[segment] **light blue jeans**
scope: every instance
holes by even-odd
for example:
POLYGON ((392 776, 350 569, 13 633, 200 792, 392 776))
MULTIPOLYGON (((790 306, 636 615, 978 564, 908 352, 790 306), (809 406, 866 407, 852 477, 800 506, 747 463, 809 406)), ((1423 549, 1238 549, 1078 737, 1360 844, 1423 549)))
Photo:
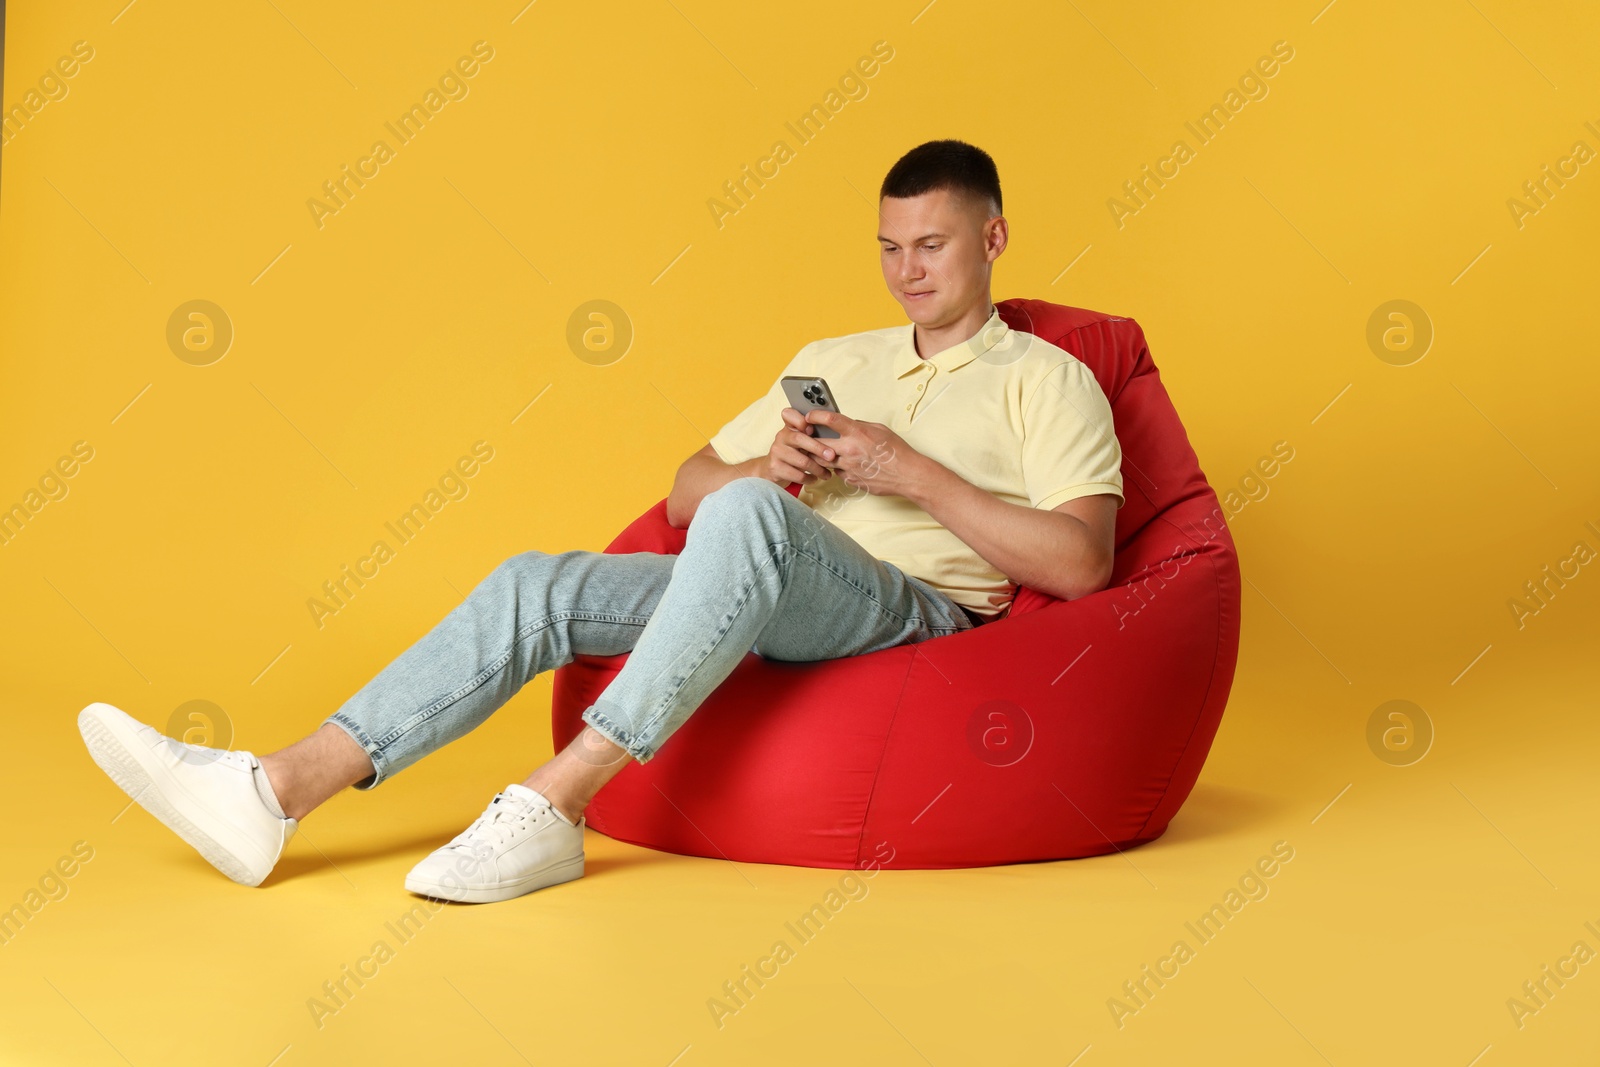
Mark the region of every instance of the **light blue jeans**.
POLYGON ((752 650, 767 660, 814 661, 862 654, 972 629, 976 617, 936 588, 869 554, 860 544, 771 480, 740 476, 704 497, 689 527, 682 554, 529 551, 507 558, 435 627, 380 672, 326 720, 346 730, 370 755, 376 773, 356 786, 366 790, 479 725, 537 675, 571 662, 576 654, 606 656, 631 653, 623 668, 581 718, 643 764, 752 650))

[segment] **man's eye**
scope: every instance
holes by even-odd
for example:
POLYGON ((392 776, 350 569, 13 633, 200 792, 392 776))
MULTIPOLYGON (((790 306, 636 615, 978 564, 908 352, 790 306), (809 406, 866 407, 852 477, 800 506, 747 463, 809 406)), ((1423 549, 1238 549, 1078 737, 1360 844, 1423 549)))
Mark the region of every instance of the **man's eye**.
POLYGON ((927 244, 923 246, 925 250, 930 251, 935 251, 943 245, 935 244, 927 244))

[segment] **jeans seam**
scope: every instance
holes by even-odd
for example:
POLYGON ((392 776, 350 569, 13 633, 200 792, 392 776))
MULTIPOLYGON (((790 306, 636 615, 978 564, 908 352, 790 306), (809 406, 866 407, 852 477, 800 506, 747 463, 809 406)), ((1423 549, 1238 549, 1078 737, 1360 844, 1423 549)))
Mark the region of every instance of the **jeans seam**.
MULTIPOLYGON (((910 621, 909 617, 901 614, 887 607, 868 589, 855 582, 846 574, 827 565, 826 561, 820 557, 797 549, 797 553, 817 564, 821 569, 834 575, 876 606, 880 611, 903 625, 910 621)), ((923 626, 932 634, 939 636, 948 636, 974 627, 949 627, 932 625, 919 609, 914 613, 923 626)), ((912 577, 901 572, 908 580, 912 577)))
POLYGON ((804 557, 826 572, 833 575, 875 606, 883 613, 903 624, 908 621, 906 617, 884 605, 871 591, 855 582, 846 574, 828 565, 827 561, 819 555, 815 555, 791 544, 795 549, 796 554, 804 557))
POLYGON ((946 594, 921 579, 914 579, 914 576, 906 575, 907 579, 913 584, 920 583, 926 586, 927 590, 935 595, 942 596, 954 606, 956 614, 951 617, 967 620, 968 625, 964 627, 959 625, 952 627, 929 627, 930 630, 943 631, 945 635, 963 632, 977 628, 978 624, 966 616, 960 604, 956 602, 946 594))
MULTIPOLYGON (((866 588, 853 581, 847 574, 832 567, 822 558, 797 548, 796 551, 816 563, 824 570, 835 575, 867 599, 871 601, 883 612, 903 625, 908 621, 907 617, 886 607, 866 588)), ((918 616, 924 627, 934 634, 941 636, 948 636, 969 629, 975 629, 977 625, 947 627, 933 626, 919 612, 918 616)), ((929 584, 928 589, 936 593, 939 592, 929 584)), ((909 581, 913 576, 902 574, 909 581)), ((812 539, 808 539, 804 544, 809 544, 812 539)), ((960 611, 959 604, 955 610, 960 611)), ((822 521, 827 521, 825 515, 822 521)))
POLYGON ((472 680, 451 693, 426 706, 375 743, 380 751, 408 733, 424 725, 440 712, 479 689, 504 669, 521 643, 536 632, 547 629, 552 622, 564 618, 584 617, 590 621, 613 621, 643 627, 648 621, 637 616, 617 615, 609 613, 565 609, 545 615, 516 634, 508 647, 472 680))
MULTIPOLYGON (((748 602, 761 572, 758 568, 746 586, 740 599, 730 612, 727 621, 700 655, 698 661, 663 699, 658 702, 649 718, 640 730, 640 734, 649 734, 665 714, 667 709, 676 698, 693 674, 718 647, 726 635, 733 621, 748 602)), ((792 548, 789 541, 768 542, 768 561, 771 561, 770 549, 783 545, 792 548)))

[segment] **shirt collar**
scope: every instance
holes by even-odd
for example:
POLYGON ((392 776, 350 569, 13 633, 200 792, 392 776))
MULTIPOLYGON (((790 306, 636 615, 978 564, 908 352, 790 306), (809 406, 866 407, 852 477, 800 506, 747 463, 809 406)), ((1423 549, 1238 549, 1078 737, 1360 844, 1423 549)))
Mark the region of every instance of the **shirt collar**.
POLYGON ((1000 317, 997 307, 991 306, 991 315, 975 334, 964 342, 953 346, 925 359, 918 354, 915 347, 915 324, 909 324, 903 328, 900 346, 895 357, 894 369, 896 378, 904 377, 925 362, 931 362, 939 371, 952 372, 1000 345, 1004 345, 1012 331, 1000 317))

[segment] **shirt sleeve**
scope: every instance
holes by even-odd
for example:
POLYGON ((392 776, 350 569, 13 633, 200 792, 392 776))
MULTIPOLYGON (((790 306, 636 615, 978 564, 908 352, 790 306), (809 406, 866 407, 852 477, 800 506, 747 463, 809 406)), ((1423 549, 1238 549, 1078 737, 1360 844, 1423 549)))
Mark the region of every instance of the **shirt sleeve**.
POLYGON ((1024 409, 1022 455, 1024 483, 1033 508, 1048 510, 1077 497, 1099 494, 1115 494, 1119 508, 1124 504, 1121 449, 1114 432, 1111 408, 1092 371, 1079 360, 1069 360, 1052 369, 1034 390, 1024 409))
POLYGON ((752 402, 710 438, 709 444, 724 463, 735 464, 768 454, 774 437, 783 425, 781 411, 790 405, 781 385, 781 377, 809 374, 812 345, 808 344, 795 355, 774 380, 766 394, 752 402))

